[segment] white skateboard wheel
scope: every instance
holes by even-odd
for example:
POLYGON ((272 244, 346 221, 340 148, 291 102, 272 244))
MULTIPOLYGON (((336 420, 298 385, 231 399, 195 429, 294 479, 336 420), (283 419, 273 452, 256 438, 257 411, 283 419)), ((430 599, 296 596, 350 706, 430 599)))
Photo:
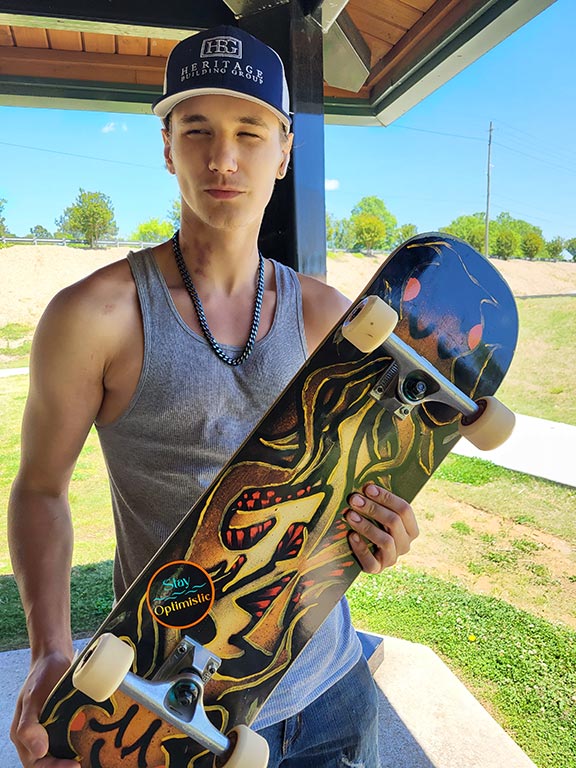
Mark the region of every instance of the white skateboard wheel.
POLYGON ((476 447, 481 450, 492 450, 500 446, 511 436, 515 423, 515 414, 497 399, 489 396, 481 399, 477 403, 480 407, 481 411, 477 417, 470 421, 469 418, 463 417, 459 426, 460 435, 467 439, 476 447))
POLYGON ((352 310, 344 322, 342 328, 342 335, 358 349, 364 353, 368 353, 373 351, 383 344, 393 331, 397 324, 398 318, 397 312, 377 295, 370 295, 352 310))
POLYGON ((100 702, 110 698, 118 689, 132 665, 134 658, 134 652, 132 648, 119 638, 112 634, 103 634, 96 641, 83 658, 73 674, 73 685, 80 691, 96 701, 100 702))

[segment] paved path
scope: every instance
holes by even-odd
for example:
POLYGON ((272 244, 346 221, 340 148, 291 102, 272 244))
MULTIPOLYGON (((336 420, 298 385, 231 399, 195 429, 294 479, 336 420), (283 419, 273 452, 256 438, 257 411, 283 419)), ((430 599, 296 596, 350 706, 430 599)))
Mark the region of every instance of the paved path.
POLYGON ((0 369, 0 378, 5 378, 13 376, 22 375, 26 375, 30 372, 28 367, 22 367, 20 368, 14 368, 0 369))
POLYGON ((462 438, 457 444, 453 452, 463 455, 476 457, 491 461, 495 464, 556 482, 576 487, 576 463, 573 458, 576 444, 576 427, 523 415, 517 415, 515 428, 511 437, 499 448, 492 451, 479 451, 466 440, 462 438))
MULTIPOLYGON (((380 768, 537 768, 534 764, 493 719, 448 668, 428 647, 386 636, 383 643, 384 659, 373 673, 380 692, 380 768)), ((29 651, 23 650, 2 654, 0 677, 2 692, 2 707, 0 711, 0 767, 17 768, 20 764, 15 750, 7 736, 17 695, 25 676, 29 661, 29 651)), ((370 635, 367 642, 381 640, 380 636, 370 635)))
MULTIPOLYGON (((374 673, 380 692, 381 716, 381 768, 523 768, 537 768, 436 655, 424 646, 388 637, 384 641, 384 661, 374 673)), ((576 443, 576 427, 519 415, 514 433, 504 446, 491 452, 479 452, 463 439, 456 446, 455 453, 482 458, 505 467, 576 487, 576 467, 572 457, 576 443)), ((0 654, 0 687, 3 693, 0 714, 0 767, 17 768, 19 762, 7 735, 17 695, 25 676, 29 661, 29 652, 25 650, 0 654)), ((0 377, 28 373, 27 369, 0 370, 0 377)))

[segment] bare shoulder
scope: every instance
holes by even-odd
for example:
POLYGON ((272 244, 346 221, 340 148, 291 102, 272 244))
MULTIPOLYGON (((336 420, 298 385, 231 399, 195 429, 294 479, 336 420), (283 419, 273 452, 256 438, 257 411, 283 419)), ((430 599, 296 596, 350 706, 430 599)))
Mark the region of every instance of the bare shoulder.
POLYGON ((76 333, 81 333, 87 341, 94 337, 113 329, 115 324, 126 319, 126 314, 131 306, 136 308, 136 291, 127 259, 123 259, 106 266, 77 282, 61 290, 49 303, 39 323, 37 334, 41 339, 48 332, 51 337, 56 333, 62 340, 62 335, 67 337, 76 333))
POLYGON ((139 311, 135 287, 128 262, 124 259, 106 266, 62 290, 51 300, 41 318, 35 333, 31 357, 32 373, 39 371, 45 377, 48 372, 58 382, 58 371, 74 371, 76 376, 85 375, 101 382, 104 373, 111 360, 116 356, 126 337, 133 332, 139 322, 139 311))
POLYGON ((305 328, 309 351, 311 353, 346 312, 351 303, 349 299, 333 287, 313 277, 299 274, 302 291, 303 312, 305 328))

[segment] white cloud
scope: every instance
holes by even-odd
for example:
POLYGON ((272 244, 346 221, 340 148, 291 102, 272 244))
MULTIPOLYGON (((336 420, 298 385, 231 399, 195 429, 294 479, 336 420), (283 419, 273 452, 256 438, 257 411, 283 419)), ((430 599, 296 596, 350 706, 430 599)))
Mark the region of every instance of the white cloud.
POLYGON ((340 184, 339 180, 335 179, 325 179, 325 191, 335 191, 339 189, 340 185, 340 184))
POLYGON ((116 130, 116 123, 112 122, 108 122, 102 129, 103 134, 104 133, 108 133, 113 132, 116 130))

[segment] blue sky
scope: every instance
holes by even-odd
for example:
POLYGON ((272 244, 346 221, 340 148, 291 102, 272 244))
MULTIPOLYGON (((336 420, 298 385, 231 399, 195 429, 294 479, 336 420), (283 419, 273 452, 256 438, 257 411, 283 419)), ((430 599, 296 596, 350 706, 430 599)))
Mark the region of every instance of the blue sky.
MULTIPOLYGON (((337 218, 344 218, 364 195, 378 195, 401 224, 414 223, 420 231, 437 229, 462 214, 478 212, 485 209, 488 127, 493 120, 491 217, 505 210, 542 228, 545 237, 576 237, 576 57, 575 53, 576 3, 572 0, 560 0, 388 127, 370 128, 326 126, 326 206, 337 218)), ((178 193, 176 183, 163 167, 159 122, 155 116, 0 107, 0 197, 7 200, 4 214, 8 228, 22 237, 37 223, 53 231, 55 219, 76 199, 79 188, 106 193, 111 198, 121 236, 128 237, 138 224, 153 217, 164 219, 178 193)))

